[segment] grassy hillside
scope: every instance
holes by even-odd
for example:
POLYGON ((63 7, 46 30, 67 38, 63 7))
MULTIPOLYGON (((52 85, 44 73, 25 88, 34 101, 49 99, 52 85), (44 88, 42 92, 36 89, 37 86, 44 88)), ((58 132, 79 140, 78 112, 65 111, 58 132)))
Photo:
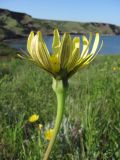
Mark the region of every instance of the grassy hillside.
MULTIPOLYGON (((71 78, 69 82, 69 88, 67 96, 64 119, 62 124, 62 128, 56 142, 50 159, 53 160, 83 160, 87 159, 94 160, 111 160, 120 160, 120 140, 119 142, 120 134, 120 85, 120 56, 98 56, 96 60, 88 67, 80 71, 71 78)), ((56 113, 56 102, 55 95, 52 89, 52 78, 45 72, 44 72, 32 64, 22 60, 16 59, 0 61, 0 105, 1 109, 0 124, 0 135, 1 139, 0 146, 1 159, 7 160, 10 159, 12 160, 17 159, 21 160, 25 159, 27 160, 40 159, 45 151, 48 143, 44 136, 44 131, 52 126, 56 113), (40 115, 39 120, 32 124, 28 122, 28 117, 35 113, 40 115), (39 137, 39 132, 37 127, 39 123, 44 124, 39 137)))
POLYGON ((13 38, 23 37, 27 35, 31 30, 38 31, 36 30, 40 30, 45 34, 52 34, 54 28, 58 28, 60 31, 62 33, 67 31, 68 32, 75 34, 79 33, 82 34, 90 32, 94 32, 92 33, 98 32, 104 34, 120 34, 120 27, 114 25, 102 23, 88 23, 72 22, 62 21, 48 20, 36 19, 31 17, 31 16, 24 13, 13 12, 8 10, 2 9, 0 9, 0 40, 4 39, 13 38))

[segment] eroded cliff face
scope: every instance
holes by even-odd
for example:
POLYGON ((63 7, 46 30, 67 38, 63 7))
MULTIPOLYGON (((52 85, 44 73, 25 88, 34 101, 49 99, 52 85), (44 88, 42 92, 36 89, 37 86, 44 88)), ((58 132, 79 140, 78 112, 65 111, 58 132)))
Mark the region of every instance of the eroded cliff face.
POLYGON ((54 28, 58 28, 61 33, 65 32, 69 32, 72 34, 85 34, 91 32, 96 33, 94 32, 98 32, 102 34, 110 34, 108 35, 116 34, 120 34, 120 26, 116 26, 111 24, 99 23, 82 23, 78 22, 62 21, 47 20, 39 19, 32 18, 30 15, 24 13, 20 13, 11 11, 4 9, 0 9, 0 40, 14 38, 24 37, 28 35, 31 30, 35 31, 40 30, 44 33, 42 34, 52 34, 54 28))

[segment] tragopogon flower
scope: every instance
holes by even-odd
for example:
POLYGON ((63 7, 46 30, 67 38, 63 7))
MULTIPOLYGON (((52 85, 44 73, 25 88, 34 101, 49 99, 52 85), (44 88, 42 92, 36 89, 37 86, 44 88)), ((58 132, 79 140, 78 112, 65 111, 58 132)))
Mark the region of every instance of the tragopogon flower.
POLYGON ((53 135, 54 129, 50 129, 46 131, 45 132, 45 139, 47 140, 51 140, 51 139, 53 135))
POLYGON ((33 114, 33 115, 29 117, 28 121, 32 123, 35 122, 39 119, 39 115, 35 114, 33 114))
POLYGON ((35 36, 32 30, 28 38, 27 45, 28 53, 29 51, 28 59, 32 61, 40 67, 48 72, 53 75, 54 78, 59 79, 65 79, 70 77, 80 68, 82 68, 89 64, 95 57, 101 48, 103 43, 102 42, 98 50, 99 42, 99 33, 96 33, 92 48, 92 49, 90 52, 89 50, 92 39, 92 34, 90 34, 89 41, 86 36, 82 36, 82 42, 80 46, 80 39, 79 37, 71 38, 70 34, 66 33, 63 36, 61 40, 60 37, 59 33, 57 29, 55 29, 54 32, 54 34, 52 46, 52 53, 49 53, 49 52, 45 43, 42 37, 42 35, 40 31, 39 30, 35 36), (82 48, 82 52, 80 54, 80 47, 82 48))

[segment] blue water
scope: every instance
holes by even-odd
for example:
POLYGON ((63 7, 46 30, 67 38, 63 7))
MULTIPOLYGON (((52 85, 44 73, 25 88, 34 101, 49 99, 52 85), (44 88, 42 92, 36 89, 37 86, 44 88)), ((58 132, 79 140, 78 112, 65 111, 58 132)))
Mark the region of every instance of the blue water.
MULTIPOLYGON (((120 34, 119 36, 113 35, 115 36, 102 36, 100 37, 100 41, 104 40, 103 41, 104 43, 102 48, 100 52, 100 54, 120 54, 120 34)), ((21 49, 26 50, 26 44, 27 42, 26 41, 28 40, 24 39, 17 39, 15 40, 11 40, 7 41, 7 44, 14 48, 17 48, 15 49, 19 50, 21 49)), ((51 49, 52 44, 53 36, 44 36, 44 39, 50 52, 52 51, 52 47, 51 49)), ((80 38, 81 40, 81 35, 80 38)), ((91 46, 92 48, 92 43, 91 46)))

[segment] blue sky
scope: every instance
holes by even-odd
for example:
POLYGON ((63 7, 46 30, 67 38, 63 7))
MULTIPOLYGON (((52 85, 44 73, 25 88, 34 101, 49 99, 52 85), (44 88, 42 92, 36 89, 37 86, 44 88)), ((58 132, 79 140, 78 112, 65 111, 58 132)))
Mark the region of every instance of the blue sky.
POLYGON ((103 22, 115 24, 120 25, 120 0, 0 0, 0 8, 3 8, 15 11, 28 13, 30 15, 33 17, 38 18, 45 19, 64 20, 76 21, 85 22, 103 22))

